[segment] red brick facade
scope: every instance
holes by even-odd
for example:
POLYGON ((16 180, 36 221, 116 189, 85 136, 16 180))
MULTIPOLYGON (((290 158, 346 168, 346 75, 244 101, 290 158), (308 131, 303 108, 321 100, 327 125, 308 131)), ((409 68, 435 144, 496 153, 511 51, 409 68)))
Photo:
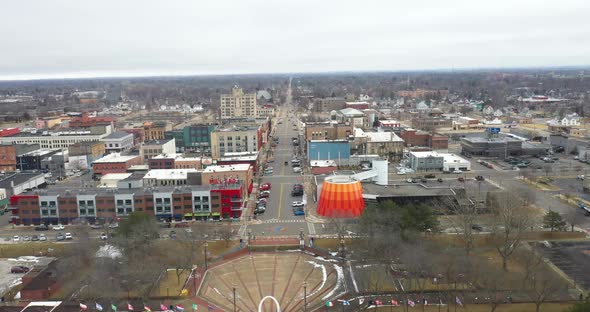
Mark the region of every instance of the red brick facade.
POLYGON ((419 132, 415 130, 405 130, 400 133, 400 137, 404 140, 404 144, 407 146, 411 146, 428 147, 434 150, 439 149, 448 149, 448 137, 440 135, 423 132, 419 132))

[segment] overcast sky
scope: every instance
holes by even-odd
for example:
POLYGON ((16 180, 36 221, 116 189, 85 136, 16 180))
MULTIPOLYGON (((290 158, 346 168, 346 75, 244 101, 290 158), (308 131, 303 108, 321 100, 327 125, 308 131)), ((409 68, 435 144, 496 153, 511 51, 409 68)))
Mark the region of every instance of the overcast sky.
POLYGON ((136 0, 18 0, 2 2, 0 17, 0 79, 10 79, 191 74, 217 74, 393 70, 584 65, 590 65, 590 0, 545 1, 541 0, 405 0, 364 1, 356 0, 303 0, 295 1, 277 0, 261 1, 239 0, 168 0, 164 1, 136 0))

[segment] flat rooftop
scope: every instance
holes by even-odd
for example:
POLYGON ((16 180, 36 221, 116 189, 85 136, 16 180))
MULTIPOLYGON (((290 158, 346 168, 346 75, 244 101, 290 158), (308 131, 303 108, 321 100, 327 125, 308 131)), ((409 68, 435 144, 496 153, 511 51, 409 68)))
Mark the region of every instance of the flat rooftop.
MULTIPOLYGON (((173 187, 167 186, 161 186, 134 188, 127 188, 121 189, 117 188, 113 193, 113 189, 103 188, 62 187, 52 188, 42 191, 44 195, 58 195, 66 197, 72 197, 78 195, 86 195, 109 196, 116 194, 132 194, 140 196, 143 195, 149 195, 155 193, 172 193, 179 194, 188 193, 194 191, 207 191, 213 189, 213 187, 209 185, 187 185, 183 186, 177 186, 173 187)), ((19 195, 38 195, 38 193, 34 191, 23 193, 19 195)))
POLYGON ((173 159, 176 161, 201 161, 202 157, 185 157, 183 154, 179 153, 172 153, 168 154, 160 154, 156 156, 151 158, 152 159, 173 159))
POLYGON ((93 164, 98 163, 119 163, 126 162, 136 158, 140 156, 136 155, 122 155, 119 153, 111 153, 99 159, 94 161, 93 164))
POLYGON ((161 140, 155 140, 145 141, 144 140, 143 145, 162 145, 167 143, 175 139, 163 139, 161 140))
POLYGON ((15 186, 22 184, 32 179, 36 178, 40 176, 42 177, 44 175, 41 173, 16 173, 11 175, 10 175, 0 179, 0 188, 4 188, 7 189, 11 188, 11 183, 13 182, 15 186))
POLYGON ((372 195, 378 197, 431 197, 452 196, 456 195, 454 188, 444 187, 445 186, 430 187, 419 184, 398 184, 383 186, 371 183, 362 183, 363 192, 363 196, 372 195))
POLYGON ((199 172, 197 169, 192 168, 188 169, 155 169, 149 170, 147 174, 144 177, 144 179, 169 180, 180 180, 187 179, 188 173, 199 172))
POLYGON ((59 149, 41 149, 37 150, 31 151, 21 155, 17 155, 20 157, 25 156, 42 156, 53 153, 56 153, 61 150, 59 149))
POLYGON ((250 166, 249 164, 233 164, 229 165, 222 165, 210 166, 206 168, 203 172, 208 173, 230 172, 235 171, 245 171, 249 170, 250 166))
POLYGON ((134 135, 127 132, 121 131, 116 131, 103 138, 103 140, 110 139, 120 139, 128 136, 132 136, 134 135))
POLYGON ((514 143, 523 142, 520 140, 509 137, 491 137, 475 136, 473 137, 469 137, 461 138, 461 140, 466 141, 473 143, 506 143, 506 142, 510 143, 510 142, 514 143))

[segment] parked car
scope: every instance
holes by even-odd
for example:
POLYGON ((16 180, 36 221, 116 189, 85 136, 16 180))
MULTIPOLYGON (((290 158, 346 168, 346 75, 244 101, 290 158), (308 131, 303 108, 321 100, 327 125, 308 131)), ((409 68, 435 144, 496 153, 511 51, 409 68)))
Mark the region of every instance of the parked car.
POLYGON ((24 266, 15 266, 11 267, 11 273, 25 273, 29 272, 30 269, 28 267, 24 266))
POLYGON ((35 226, 35 231, 47 231, 49 229, 47 225, 43 224, 41 225, 40 225, 36 227, 35 226))
POLYGON ((423 178, 431 179, 435 178, 435 175, 433 174, 427 174, 423 176, 425 177, 423 178))
POLYGON ((302 209, 295 209, 294 207, 293 212, 295 216, 301 216, 305 215, 305 211, 302 209))
POLYGON ((39 236, 39 240, 42 241, 47 241, 47 236, 46 238, 45 234, 40 234, 39 236))
POLYGON ((92 224, 90 227, 93 229, 101 229, 104 227, 100 224, 92 224))
POLYGON ((270 191, 266 190, 261 191, 259 194, 266 194, 270 195, 270 191))
POLYGON ((583 181, 585 178, 585 176, 583 175, 578 175, 576 178, 576 179, 581 180, 583 181))
POLYGON ((479 175, 477 176, 475 176, 475 180, 480 181, 484 181, 485 179, 483 176, 479 175))
POLYGON ((452 172, 452 173, 457 174, 461 174, 462 172, 462 170, 455 170, 453 171, 452 172))
POLYGON ((112 223, 107 227, 114 229, 114 228, 118 228, 119 227, 118 223, 112 223))
POLYGON ((457 180, 460 182, 465 182, 465 181, 464 177, 459 177, 457 180))
POLYGON ((441 182, 442 184, 443 180, 442 178, 438 178, 437 180, 440 184, 441 182))
POLYGON ((292 207, 302 207, 304 206, 303 202, 299 201, 295 201, 293 202, 292 203, 292 207))
POLYGON ((29 236, 23 236, 22 240, 25 241, 30 241, 31 239, 31 237, 29 236))
POLYGON ((266 185, 261 185, 259 188, 259 190, 263 191, 270 190, 271 188, 270 186, 266 185))
POLYGON ((59 225, 54 225, 52 228, 53 230, 58 231, 65 230, 65 227, 61 224, 57 224, 59 225))
POLYGON ((471 228, 474 230, 479 231, 483 231, 483 227, 481 225, 477 224, 473 224, 471 228))
POLYGON ((259 194, 257 198, 257 199, 268 198, 270 194, 268 193, 264 193, 266 194, 259 194))
POLYGON ((56 236, 56 240, 58 241, 62 241, 66 238, 65 237, 62 233, 58 233, 56 236))
POLYGON ((39 241, 39 239, 38 235, 34 235, 31 237, 31 241, 39 241))
POLYGON ((291 195, 295 197, 300 196, 301 196, 303 195, 303 191, 301 190, 295 190, 291 192, 291 195))
POLYGON ((100 239, 103 240, 107 240, 108 238, 107 234, 103 232, 100 234, 100 239))
POLYGON ((14 242, 19 242, 20 241, 20 237, 18 235, 14 235, 12 239, 14 242))
POLYGON ((177 236, 175 231, 171 231, 169 235, 169 236, 171 239, 175 239, 177 236))
POLYGON ((68 232, 64 234, 66 235, 64 236, 66 240, 72 240, 73 238, 72 234, 68 232))

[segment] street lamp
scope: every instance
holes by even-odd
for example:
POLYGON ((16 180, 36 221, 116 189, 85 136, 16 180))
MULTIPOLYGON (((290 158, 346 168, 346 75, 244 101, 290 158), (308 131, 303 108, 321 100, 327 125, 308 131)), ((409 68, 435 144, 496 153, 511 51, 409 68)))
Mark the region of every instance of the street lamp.
POLYGON ((248 230, 248 234, 247 232, 248 238, 248 249, 250 255, 251 252, 251 238, 252 234, 251 230, 248 230))
POLYGON ((204 250, 205 266, 205 270, 209 269, 208 268, 207 259, 207 250, 208 244, 206 241, 204 244, 204 250))
POLYGON ((304 293, 304 312, 306 312, 306 308, 307 302, 306 298, 307 296, 307 281, 304 281, 303 285, 304 293))
POLYGON ((304 239, 303 228, 300 228, 299 236, 300 240, 300 247, 303 251, 304 247, 304 239))
POLYGON ((233 311, 236 312, 236 285, 234 284, 232 284, 233 296, 233 311))
POLYGON ((340 242, 340 255, 343 260, 344 260, 345 256, 345 244, 344 246, 345 242, 344 239, 341 239, 340 242))

